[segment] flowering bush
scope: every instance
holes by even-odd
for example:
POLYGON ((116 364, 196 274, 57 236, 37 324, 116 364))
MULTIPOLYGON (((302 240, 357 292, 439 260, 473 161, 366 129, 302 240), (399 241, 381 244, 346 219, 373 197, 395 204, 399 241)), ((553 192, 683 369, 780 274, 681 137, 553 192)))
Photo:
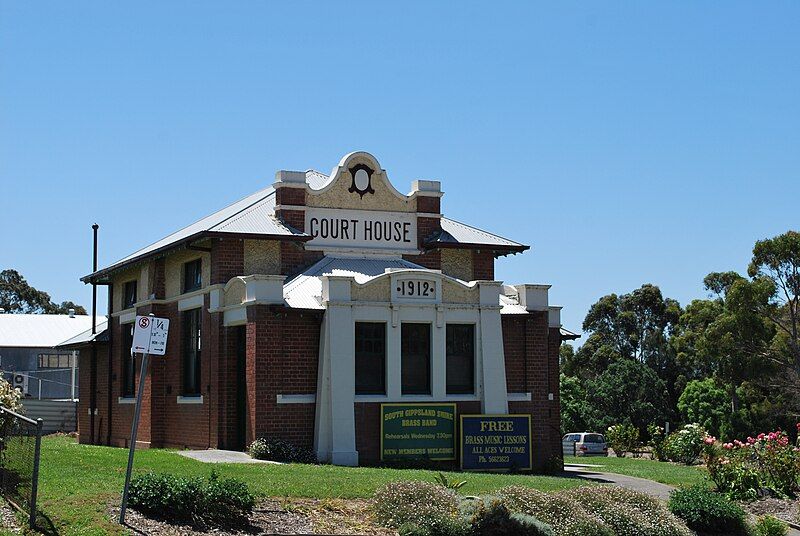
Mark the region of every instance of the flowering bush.
POLYGON ((624 457, 625 453, 635 451, 639 443, 639 432, 637 428, 630 424, 620 424, 611 426, 607 430, 605 436, 608 445, 618 457, 624 457))
POLYGON ((666 441, 667 437, 664 428, 654 423, 647 426, 647 431, 650 438, 648 443, 651 448, 653 458, 659 461, 667 461, 666 448, 666 441))
MULTIPOLYGON (((765 488, 783 496, 792 495, 800 489, 800 439, 797 445, 792 445, 787 434, 779 430, 760 434, 756 437, 748 437, 745 442, 737 440, 719 446, 713 437, 707 437, 704 456, 709 473, 718 490, 726 493, 735 498, 750 500, 757 498, 765 488)), ((800 433, 800 422, 797 429, 800 433)))
POLYGON ((258 438, 251 443, 248 448, 248 452, 252 458, 262 460, 267 460, 285 463, 300 463, 313 464, 317 463, 316 455, 311 449, 303 447, 299 447, 287 441, 277 438, 258 438))
POLYGON ((784 522, 770 515, 766 515, 758 518, 753 531, 754 536, 786 536, 788 532, 788 525, 784 522))
POLYGON ((567 490, 561 493, 571 498, 592 514, 598 517, 618 535, 661 536, 692 536, 691 532, 683 522, 674 515, 657 499, 643 493, 623 488, 584 486, 571 490, 567 490))
MULTIPOLYGON (((18 413, 22 413, 21 391, 13 387, 10 383, 0 376, 0 405, 10 410, 18 413)), ((13 420, 8 414, 2 414, 0 417, 0 430, 4 431, 12 424, 13 420)), ((0 435, 5 435, 4 433, 0 435)))
POLYGON ((614 532, 603 521, 584 510, 582 506, 570 498, 558 495, 545 493, 525 486, 509 486, 501 489, 497 492, 510 511, 530 515, 551 526, 557 536, 613 536, 614 532))
POLYGON ((377 520, 385 526, 392 528, 404 528, 404 532, 410 532, 419 533, 419 530, 412 530, 413 526, 423 529, 434 527, 439 527, 441 532, 451 532, 444 527, 450 528, 458 520, 459 514, 458 508, 459 504, 457 495, 455 491, 434 483, 421 481, 401 481, 388 483, 377 490, 372 501, 373 509, 377 520))
POLYGON ((679 430, 671 434, 667 439, 664 447, 666 456, 670 461, 679 462, 688 465, 693 464, 700 456, 705 445, 704 441, 708 434, 702 426, 696 423, 685 425, 679 430))

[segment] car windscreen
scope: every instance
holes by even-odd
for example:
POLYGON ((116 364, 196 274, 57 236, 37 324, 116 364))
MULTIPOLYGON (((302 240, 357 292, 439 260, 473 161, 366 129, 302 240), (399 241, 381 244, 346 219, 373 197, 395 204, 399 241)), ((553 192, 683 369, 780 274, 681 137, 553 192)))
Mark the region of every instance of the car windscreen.
POLYGON ((584 439, 584 443, 604 443, 605 441, 604 437, 602 435, 598 434, 585 434, 584 439))

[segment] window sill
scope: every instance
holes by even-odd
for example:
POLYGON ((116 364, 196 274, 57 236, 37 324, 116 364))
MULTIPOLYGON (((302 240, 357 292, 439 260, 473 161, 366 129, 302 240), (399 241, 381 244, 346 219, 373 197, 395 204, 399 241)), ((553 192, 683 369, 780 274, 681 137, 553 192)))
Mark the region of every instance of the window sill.
POLYGON ((177 396, 177 404, 203 404, 203 395, 198 395, 196 396, 177 396))
POLYGON ((132 397, 119 397, 118 400, 118 404, 128 405, 132 405, 136 403, 136 398, 131 396, 132 397))
POLYGON ((396 397, 391 397, 387 395, 355 395, 354 400, 356 403, 375 402, 396 402, 400 403, 409 402, 426 402, 443 403, 463 401, 480 401, 480 396, 473 394, 469 394, 457 395, 453 394, 442 397, 435 397, 432 395, 415 395, 407 394, 396 397))
POLYGON ((279 404, 312 404, 316 402, 316 394, 276 394, 276 402, 279 404))

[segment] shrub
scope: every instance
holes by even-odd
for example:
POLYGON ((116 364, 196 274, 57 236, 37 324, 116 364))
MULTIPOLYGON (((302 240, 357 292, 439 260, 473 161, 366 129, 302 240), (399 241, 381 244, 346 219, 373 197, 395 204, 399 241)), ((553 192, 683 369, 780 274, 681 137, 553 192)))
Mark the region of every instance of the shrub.
POLYGON ((707 434, 703 427, 697 424, 688 424, 672 434, 666 439, 665 452, 667 457, 670 461, 679 462, 688 465, 694 464, 702 452, 704 447, 704 441, 707 436, 707 434))
POLYGON ((617 424, 608 428, 605 435, 606 440, 609 446, 618 457, 624 457, 626 452, 632 452, 636 450, 639 444, 639 432, 637 428, 630 424, 617 424))
POLYGON ((467 480, 449 480, 445 474, 441 472, 438 472, 437 476, 433 478, 433 482, 442 486, 449 489, 457 490, 461 488, 467 484, 467 480))
POLYGON ((318 462, 315 454, 311 449, 303 447, 299 447, 287 441, 277 438, 258 438, 252 442, 248 448, 248 452, 250 456, 256 459, 274 461, 288 463, 300 463, 313 464, 318 462))
POLYGON ((578 504, 569 498, 543 492, 523 486, 509 486, 499 490, 498 495, 509 510, 513 512, 530 515, 551 526, 556 536, 614 536, 614 532, 598 518, 588 513, 578 504))
POLYGON ((589 487, 585 486, 561 492, 572 498, 590 512, 598 517, 618 535, 634 534, 640 536, 688 536, 692 534, 683 522, 676 517, 657 499, 641 492, 615 487, 589 487))
MULTIPOLYGON (((21 400, 22 395, 20 390, 15 388, 6 380, 0 376, 0 405, 8 409, 17 413, 22 413, 23 411, 21 400)), ((5 437, 6 431, 13 423, 13 418, 6 414, 0 414, 0 429, 5 437)))
POLYGON ((788 525, 784 522, 772 516, 767 515, 758 518, 753 531, 755 536, 786 536, 788 533, 788 525))
POLYGON ((219 479, 216 473, 212 472, 210 479, 180 477, 168 474, 160 474, 150 473, 135 477, 131 482, 129 493, 129 503, 131 507, 150 517, 159 518, 174 522, 185 523, 200 527, 238 525, 245 523, 256 502, 244 483, 235 479, 219 479))
POLYGON ((650 438, 648 443, 651 448, 653 458, 659 461, 667 461, 666 448, 666 438, 665 429, 654 423, 647 426, 647 431, 650 438))
POLYGON ((511 513, 507 506, 498 498, 489 498, 481 501, 470 521, 473 536, 554 536, 553 528, 529 515, 518 513, 511 513))
POLYGON ((691 530, 714 534, 747 535, 746 514, 743 509, 722 495, 699 486, 689 488, 676 490, 670 495, 669 506, 671 512, 685 521, 691 530))
POLYGON ((721 448, 715 444, 710 444, 705 448, 704 455, 709 474, 717 489, 735 499, 753 500, 763 493, 764 488, 772 490, 777 494, 784 496, 793 494, 800 486, 800 451, 791 444, 786 433, 781 431, 762 433, 755 437, 748 437, 746 442, 736 441, 723 444, 721 448))
POLYGON ((450 525, 459 518, 458 509, 459 502, 455 491, 434 483, 421 481, 400 481, 386 484, 375 492, 372 502, 372 507, 378 522, 383 525, 392 528, 401 528, 410 534, 424 534, 423 530, 450 525))

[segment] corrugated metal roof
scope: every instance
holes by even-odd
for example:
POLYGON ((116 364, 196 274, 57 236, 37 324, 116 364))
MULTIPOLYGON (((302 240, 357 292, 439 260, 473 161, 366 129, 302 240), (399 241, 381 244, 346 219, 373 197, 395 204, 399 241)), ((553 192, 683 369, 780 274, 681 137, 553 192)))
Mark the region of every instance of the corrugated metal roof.
MULTIPOLYGON (((308 235, 282 223, 274 216, 275 200, 275 188, 268 187, 246 197, 119 260, 100 271, 105 272, 123 266, 149 254, 155 253, 181 241, 205 232, 236 233, 275 236, 292 236, 307 237, 308 235)), ((442 231, 429 243, 433 244, 452 245, 463 244, 492 246, 500 248, 521 251, 529 247, 442 216, 441 222, 442 231)), ((314 170, 305 171, 307 184, 314 190, 322 189, 330 180, 329 176, 314 170)))
POLYGON ((442 232, 428 243, 451 244, 471 244, 493 246, 516 249, 528 249, 528 246, 519 243, 471 226, 442 216, 441 221, 442 232))
POLYGON ((570 331, 562 327, 561 329, 560 327, 560 335, 563 341, 564 340, 573 340, 577 339, 581 337, 582 336, 578 334, 570 331))
POLYGON ((85 344, 95 340, 99 342, 108 342, 107 324, 107 320, 104 318, 102 322, 98 321, 96 328, 96 332, 93 336, 91 327, 80 333, 55 345, 57 347, 62 347, 75 346, 85 344))
MULTIPOLYGON (((91 316, 85 315, 76 315, 72 317, 66 315, 29 314, 0 314, 0 347, 52 347, 87 330, 91 330, 91 316)), ((105 318, 98 317, 97 323, 105 322, 105 318)))
POLYGON ((322 284, 320 276, 325 275, 342 275, 354 277, 358 283, 363 283, 373 277, 384 274, 387 269, 425 269, 423 267, 411 262, 398 258, 377 259, 373 258, 343 258, 326 256, 284 285, 284 298, 289 307, 308 309, 324 309, 321 303, 322 295, 322 284))

